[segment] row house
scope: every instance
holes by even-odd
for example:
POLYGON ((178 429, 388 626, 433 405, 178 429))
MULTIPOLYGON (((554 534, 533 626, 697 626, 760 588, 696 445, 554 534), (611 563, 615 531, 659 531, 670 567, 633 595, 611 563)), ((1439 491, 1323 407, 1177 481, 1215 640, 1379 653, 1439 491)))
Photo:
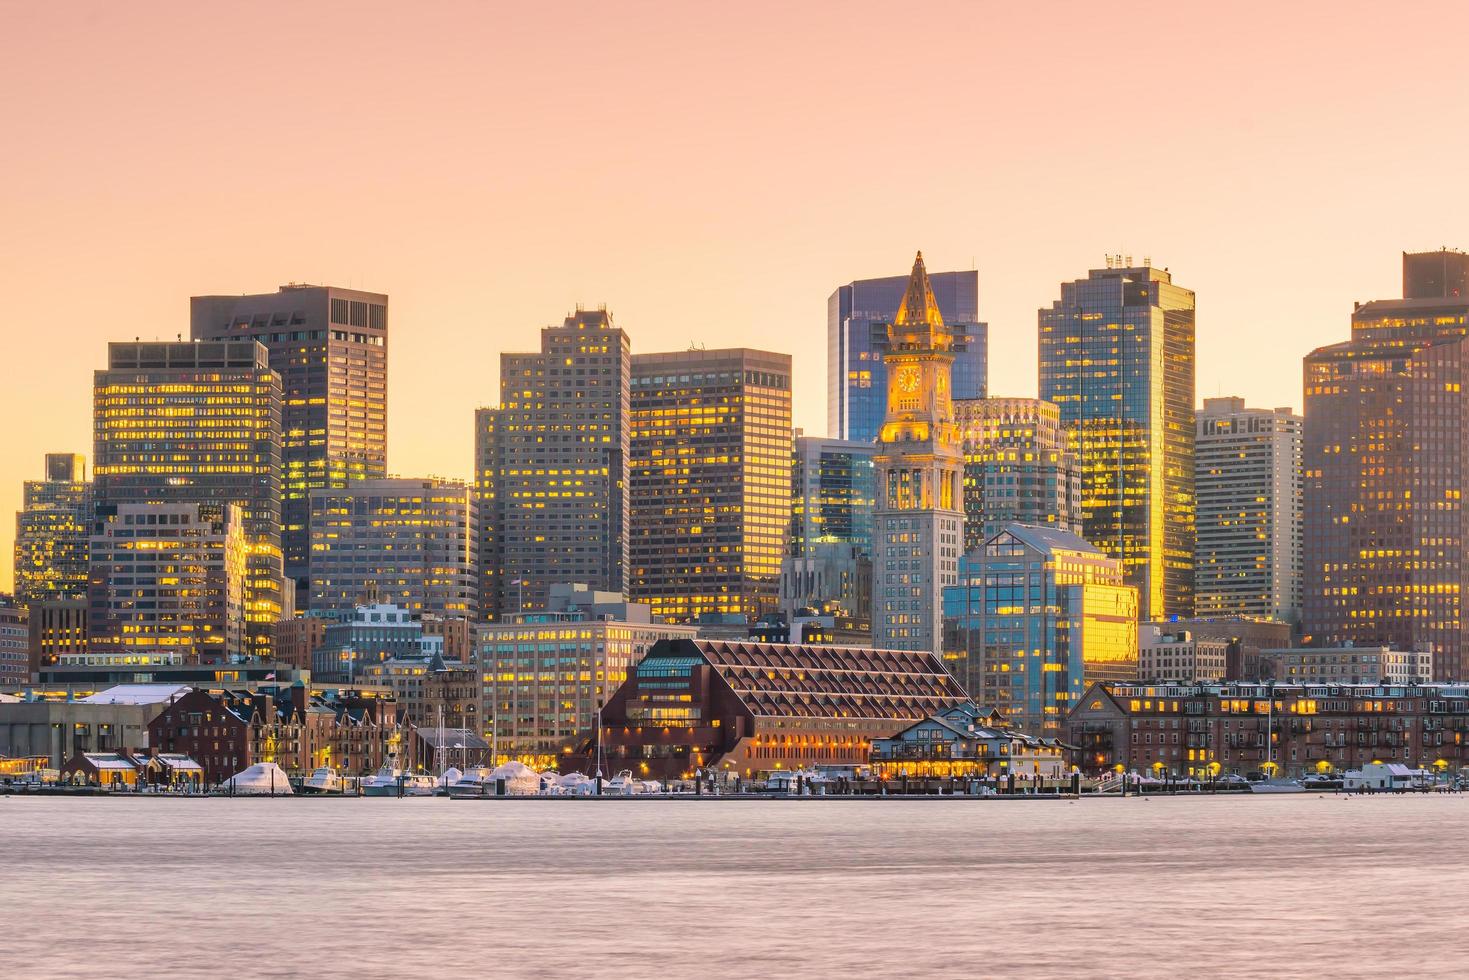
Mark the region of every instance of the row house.
POLYGON ((1118 769, 1200 775, 1265 772, 1289 776, 1343 771, 1374 762, 1403 764, 1414 768, 1457 769, 1469 764, 1469 684, 1293 684, 1230 682, 1181 685, 1094 683, 1067 719, 1067 741, 1076 747, 1073 762, 1087 773, 1118 769))

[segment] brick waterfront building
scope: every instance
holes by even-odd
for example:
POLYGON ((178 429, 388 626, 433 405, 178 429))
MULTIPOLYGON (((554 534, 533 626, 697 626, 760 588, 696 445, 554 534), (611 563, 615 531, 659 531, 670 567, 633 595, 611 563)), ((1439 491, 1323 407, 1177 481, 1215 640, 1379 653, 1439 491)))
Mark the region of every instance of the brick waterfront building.
POLYGON ((1469 684, 1375 685, 1304 685, 1234 682, 1196 685, 1093 684, 1068 717, 1066 741, 1077 747, 1073 762, 1085 772, 1099 772, 1121 766, 1130 771, 1166 771, 1177 775, 1260 771, 1273 761, 1284 776, 1353 768, 1375 761, 1425 768, 1456 769, 1469 764, 1469 684))

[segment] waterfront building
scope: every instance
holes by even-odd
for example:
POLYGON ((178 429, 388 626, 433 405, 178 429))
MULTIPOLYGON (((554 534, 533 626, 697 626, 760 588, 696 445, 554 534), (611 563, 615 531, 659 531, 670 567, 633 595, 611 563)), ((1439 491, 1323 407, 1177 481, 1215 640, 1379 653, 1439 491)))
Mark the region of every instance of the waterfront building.
POLYGON ((1229 641, 1215 637, 1198 636, 1185 629, 1166 630, 1155 625, 1148 624, 1140 627, 1137 679, 1147 682, 1193 683, 1225 680, 1227 668, 1229 641))
POLYGON ((447 617, 471 617, 478 603, 475 570, 476 515, 470 489, 464 482, 434 478, 412 479, 359 480, 344 487, 315 489, 311 493, 311 609, 344 612, 365 601, 395 602, 416 614, 429 613, 447 617))
POLYGON ((1009 728, 1000 713, 982 709, 972 701, 965 701, 941 711, 886 738, 872 740, 871 761, 875 777, 889 780, 907 777, 930 778, 1002 778, 1010 776, 1034 779, 1060 779, 1069 771, 1066 747, 1059 739, 1034 736, 1009 728))
MULTIPOLYGON (((939 658, 929 652, 687 639, 661 641, 633 668, 602 711, 600 733, 602 755, 609 770, 630 769, 641 778, 688 779, 699 769, 748 779, 765 770, 810 768, 819 765, 867 765, 874 739, 891 736, 908 725, 967 699, 939 658)), ((596 740, 583 751, 595 756, 596 740)))
POLYGON ((170 701, 188 690, 186 686, 163 683, 159 684, 123 684, 73 697, 31 698, 20 701, 0 701, 0 758, 32 758, 44 760, 43 767, 58 770, 79 753, 105 753, 143 749, 149 745, 148 724, 170 701))
POLYGON ((1118 257, 1083 279, 1061 284, 1061 297, 1039 313, 1039 396, 1057 405, 1081 469, 1083 537, 1125 565, 1128 582, 1138 588, 1141 616, 1151 619, 1193 615, 1195 374, 1195 294, 1175 284, 1168 271, 1118 257))
POLYGON ((45 456, 45 479, 24 481, 22 510, 17 513, 14 546, 14 588, 17 602, 26 607, 42 602, 85 599, 89 570, 87 543, 91 523, 92 487, 86 476, 85 456, 55 452, 45 456))
POLYGON ((89 648, 88 625, 88 601, 84 598, 79 600, 50 600, 32 603, 28 609, 28 670, 31 675, 60 662, 63 657, 87 653, 89 648))
POLYGON ((1428 652, 1395 651, 1385 646, 1365 647, 1324 648, 1320 647, 1274 649, 1264 650, 1261 654, 1268 676, 1279 682, 1299 684, 1393 684, 1400 685, 1426 683, 1433 678, 1433 655, 1428 652))
POLYGON ((98 650, 64 655, 57 664, 41 669, 28 693, 37 697, 82 698, 115 686, 139 684, 168 684, 178 686, 198 686, 212 689, 226 687, 253 689, 261 686, 272 687, 310 680, 310 670, 300 670, 288 664, 270 661, 205 664, 187 661, 181 653, 155 650, 140 653, 98 650))
POLYGON ((478 560, 481 617, 492 622, 517 611, 543 609, 547 587, 554 582, 583 581, 598 589, 627 592, 630 341, 626 333, 613 325, 610 315, 604 310, 579 310, 560 326, 542 329, 540 352, 501 354, 499 407, 479 409, 475 417, 475 486, 480 516, 478 560))
POLYGON ((387 433, 386 423, 388 306, 387 295, 329 286, 290 284, 273 293, 233 296, 196 296, 191 298, 191 337, 196 340, 256 340, 268 349, 270 366, 281 377, 283 396, 281 463, 281 534, 285 575, 294 585, 293 605, 304 607, 308 598, 310 493, 314 489, 344 487, 349 481, 386 477, 387 433))
MULTIPOLYGON (((908 285, 908 276, 895 276, 855 281, 838 287, 829 297, 827 330, 828 430, 835 438, 861 443, 874 443, 886 415, 888 325, 895 319, 908 285)), ((929 280, 952 335, 952 391, 955 398, 984 398, 987 393, 987 325, 978 320, 978 271, 936 272, 929 280)))
POLYGON ((233 504, 173 503, 99 504, 95 532, 89 542, 92 568, 88 605, 88 651, 140 654, 157 651, 179 653, 186 662, 205 664, 234 663, 248 656, 246 610, 249 549, 240 508, 233 504))
POLYGON ((977 548, 1011 522, 1050 527, 1081 534, 1080 472, 1060 420, 1060 409, 1051 403, 1027 398, 956 399, 954 407, 963 447, 964 473, 965 551, 977 548))
POLYGON ((1207 398, 1197 417, 1194 480, 1197 499, 1195 570, 1195 616, 1206 617, 1235 615, 1295 623, 1300 622, 1302 555, 1302 419, 1287 408, 1251 409, 1239 398, 1207 398))
POLYGON ((1060 734, 1067 713, 1088 684, 1098 680, 1129 680, 1136 677, 1138 643, 1136 590, 1124 581, 1123 565, 1076 535, 1056 529, 1015 524, 1009 526, 960 561, 959 583, 944 590, 946 660, 974 698, 1002 713, 1016 727, 1031 734, 1053 736, 1060 734))
POLYGON ((963 542, 962 454, 952 401, 951 372, 953 335, 945 324, 920 253, 916 257, 905 294, 887 333, 887 413, 878 437, 879 450, 874 459, 877 470, 877 501, 874 520, 874 598, 872 619, 874 644, 885 649, 940 651, 943 626, 942 589, 957 582, 957 565, 963 542))
POLYGON ((781 564, 789 531, 791 508, 791 356, 748 349, 696 350, 633 356, 631 368, 630 463, 631 517, 629 595, 635 601, 649 603, 654 617, 677 623, 693 622, 705 613, 738 614, 751 621, 776 607, 781 564))
POLYGON ((1462 679, 1469 670, 1464 599, 1469 573, 1463 554, 1469 539, 1462 489, 1469 480, 1464 448, 1469 406, 1463 389, 1468 378, 1469 297, 1453 290, 1457 269, 1469 269, 1469 255, 1437 252, 1403 255, 1404 298, 1359 304, 1352 315, 1351 340, 1312 351, 1304 360, 1304 570, 1302 630, 1312 645, 1386 646, 1432 653, 1438 679, 1462 679))
POLYGON ((111 343, 108 350, 108 368, 94 372, 94 498, 100 515, 108 508, 136 504, 240 505, 247 554, 244 607, 246 656, 270 660, 274 621, 291 614, 294 596, 284 593, 280 539, 282 404, 280 376, 270 367, 268 350, 253 340, 234 342, 111 343))
POLYGON ((256 763, 275 763, 290 776, 309 776, 316 768, 329 767, 343 774, 368 775, 388 761, 407 759, 406 745, 412 729, 388 691, 365 689, 325 690, 298 684, 254 691, 193 689, 169 701, 147 724, 147 745, 160 751, 188 755, 203 767, 205 784, 212 787, 256 763))
POLYGON ((1260 620, 1236 616, 1183 618, 1143 623, 1143 627, 1152 626, 1163 632, 1187 631, 1191 636, 1201 639, 1220 640, 1226 642, 1226 663, 1224 679, 1247 681, 1268 679, 1268 674, 1261 673, 1261 652, 1265 649, 1291 646, 1293 632, 1291 624, 1272 620, 1260 620))
POLYGON ((338 620, 324 625, 321 644, 313 651, 311 664, 312 676, 320 681, 339 682, 354 682, 361 678, 367 666, 394 660, 426 661, 435 650, 442 652, 442 638, 425 638, 421 622, 408 608, 388 603, 355 606, 350 612, 338 614, 338 620))
POLYGON ((28 609, 15 601, 13 597, 0 595, 0 691, 16 689, 27 684, 30 679, 28 609))
POLYGON ((1100 683, 1089 688, 1068 718, 1066 741, 1075 747, 1074 763, 1084 771, 1096 773, 1116 770, 1210 776, 1272 772, 1287 777, 1343 771, 1375 762, 1404 764, 1438 772, 1454 772, 1469 764, 1469 687, 1462 683, 1392 685, 1325 683, 1321 684, 1230 682, 1221 684, 1169 685, 1100 683))
POLYGON ((611 693, 625 681, 629 672, 659 640, 694 637, 695 627, 652 623, 648 605, 622 602, 620 595, 559 583, 548 590, 549 610, 518 615, 508 622, 483 625, 478 630, 479 664, 482 687, 482 719, 499 761, 515 759, 544 769, 595 727, 597 715, 611 693))

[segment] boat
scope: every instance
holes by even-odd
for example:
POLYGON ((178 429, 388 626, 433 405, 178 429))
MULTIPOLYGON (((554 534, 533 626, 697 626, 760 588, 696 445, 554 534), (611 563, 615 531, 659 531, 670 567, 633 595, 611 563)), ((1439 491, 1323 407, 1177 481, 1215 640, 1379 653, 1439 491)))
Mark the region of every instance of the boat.
POLYGON ((447 787, 447 795, 453 798, 473 797, 493 795, 494 789, 493 782, 490 778, 491 770, 484 767, 473 767, 464 771, 459 778, 447 787))
POLYGON ((362 796, 429 796, 434 794, 440 783, 432 774, 404 772, 389 763, 385 763, 377 772, 361 781, 360 785, 362 796))
POLYGON ((231 777, 222 784, 221 792, 227 795, 267 795, 276 796, 295 795, 286 774, 276 763, 267 762, 254 764, 231 777))
POLYGON ((345 789, 345 780, 331 767, 324 766, 315 769, 311 775, 301 786, 302 791, 306 793, 342 793, 345 789))
POLYGON ((1250 783, 1250 792, 1255 793, 1301 793, 1306 792, 1306 788, 1296 781, 1287 779, 1277 779, 1273 780, 1263 780, 1250 783))
POLYGON ((637 791, 636 786, 638 782, 632 776, 631 770, 621 770, 604 784, 603 795, 631 795, 637 791))

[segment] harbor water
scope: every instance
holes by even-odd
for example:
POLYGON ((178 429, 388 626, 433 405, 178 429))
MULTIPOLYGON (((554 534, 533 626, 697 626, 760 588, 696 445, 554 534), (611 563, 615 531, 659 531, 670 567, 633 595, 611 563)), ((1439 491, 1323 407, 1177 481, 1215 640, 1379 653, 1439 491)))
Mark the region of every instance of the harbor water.
POLYGON ((948 800, 708 800, 184 799, 0 797, 0 904, 6 919, 5 961, 11 975, 29 978, 231 978, 644 977, 1098 976, 1115 977, 1463 976, 1469 972, 1469 856, 1458 840, 1469 817, 1469 795, 1396 797, 1295 796, 1012 801, 948 800))

